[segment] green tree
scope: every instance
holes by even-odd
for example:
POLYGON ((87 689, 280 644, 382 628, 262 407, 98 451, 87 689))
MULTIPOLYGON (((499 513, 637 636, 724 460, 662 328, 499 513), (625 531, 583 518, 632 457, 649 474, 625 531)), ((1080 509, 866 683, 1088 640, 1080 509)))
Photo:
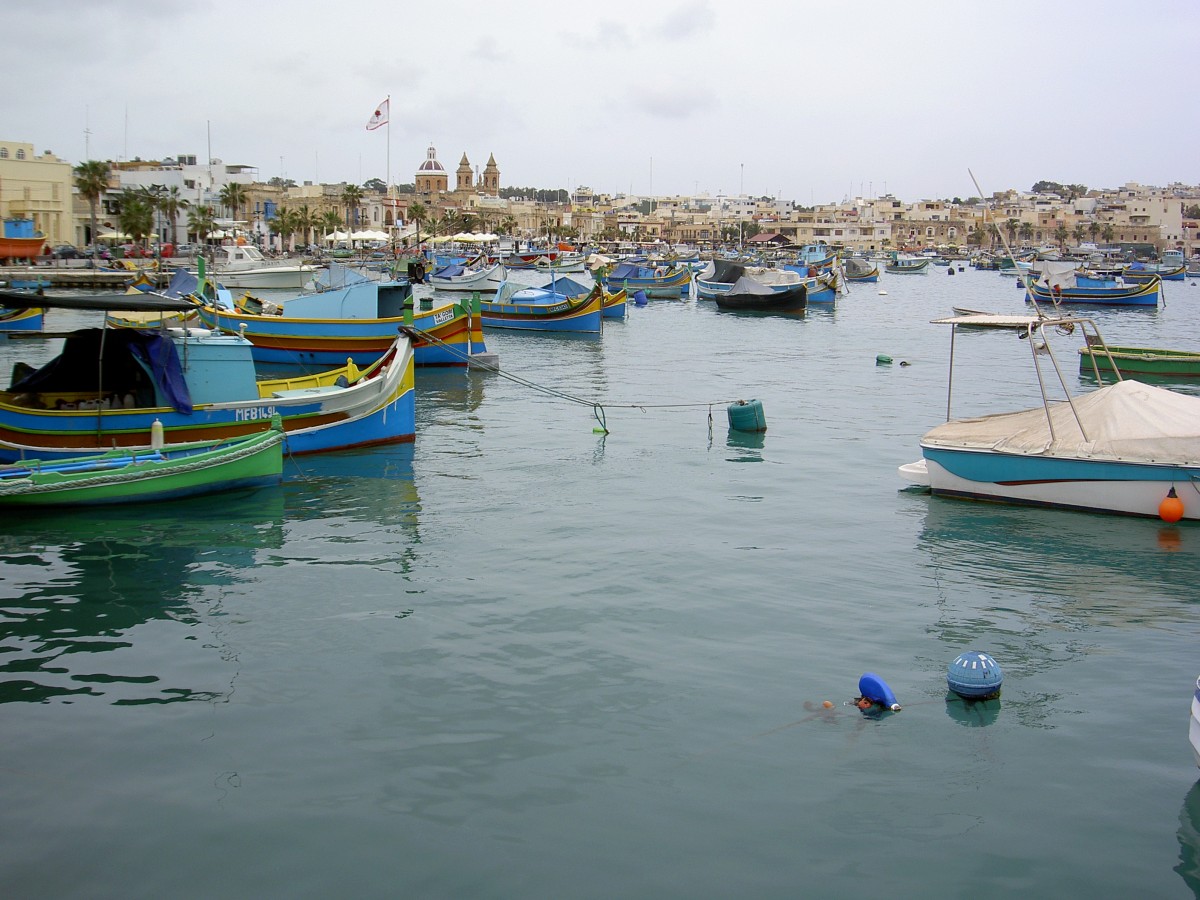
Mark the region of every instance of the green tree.
POLYGON ((74 167, 74 185, 84 199, 88 202, 90 215, 90 229, 87 243, 94 243, 97 235, 97 206, 109 187, 111 172, 110 165, 106 162, 92 160, 81 163, 74 167))
POLYGON ((341 217, 337 211, 332 209, 327 209, 319 215, 318 223, 322 231, 322 238, 324 234, 337 232, 343 223, 341 217))
POLYGON ((1111 243, 1115 235, 1115 231, 1111 224, 1106 223, 1102 229, 1101 235, 1105 243, 1111 243))
POLYGON ((172 244, 178 244, 177 237, 177 229, 179 213, 190 206, 189 201, 182 197, 178 186, 173 185, 168 188, 161 198, 159 207, 170 224, 172 244))
POLYGON ((1081 224, 1076 224, 1072 230, 1072 235, 1075 240, 1077 245, 1082 243, 1085 236, 1086 230, 1084 226, 1081 224))
POLYGON ((502 235, 515 236, 519 226, 519 224, 515 217, 509 215, 500 220, 497 227, 502 235))
POLYGON ((1087 227, 1088 232, 1094 244, 1096 238, 1100 233, 1102 229, 1098 222, 1092 220, 1087 227))
POLYGON ((296 222, 297 230, 301 236, 302 241, 306 246, 312 244, 312 231, 318 224, 319 217, 307 204, 303 204, 296 210, 297 218, 296 222))
POLYGON ((1053 233, 1055 238, 1059 244, 1060 248, 1065 249, 1065 241, 1069 235, 1069 231, 1064 223, 1060 222, 1055 229, 1053 233))
POLYGON ((353 226, 357 225, 359 220, 359 208, 364 195, 363 189, 354 184, 348 184, 343 188, 341 199, 346 208, 346 221, 347 231, 353 230, 353 226))
POLYGON ((418 201, 411 203, 408 207, 408 217, 417 225, 416 240, 416 245, 419 246, 421 242, 421 231, 423 223, 428 220, 429 212, 423 203, 418 201))
POLYGON ((375 193, 383 194, 387 194, 387 186, 383 180, 378 178, 371 178, 364 182, 362 186, 363 190, 375 193))
POLYGON ((1020 227, 1021 223, 1016 218, 1008 218, 1004 226, 1006 232, 1008 233, 1009 242, 1011 243, 1015 242, 1016 235, 1020 227))
POLYGON ((1192 204, 1183 209, 1183 215, 1185 218, 1194 219, 1200 218, 1200 204, 1192 204))
POLYGON ((223 206, 230 211, 230 218, 237 220, 239 211, 247 202, 247 192, 244 185, 234 182, 229 182, 219 191, 219 198, 223 206))
POLYGON ((204 244, 209 236, 215 229, 215 214, 212 206, 193 206, 188 212, 187 226, 189 234, 194 234, 198 243, 204 244))
POLYGON ((1022 241, 1029 242, 1032 238, 1034 234, 1034 228, 1032 224, 1027 222, 1022 222, 1019 228, 1019 233, 1022 241))
POLYGON ((275 212, 275 216, 268 221, 268 225, 271 231, 280 236, 281 244, 287 245, 297 229, 297 214, 291 210, 284 207, 278 207, 275 212))
POLYGON ((145 189, 126 188, 119 197, 120 209, 118 220, 120 229, 129 235, 134 243, 143 243, 147 235, 152 232, 154 211, 152 200, 148 196, 145 189))

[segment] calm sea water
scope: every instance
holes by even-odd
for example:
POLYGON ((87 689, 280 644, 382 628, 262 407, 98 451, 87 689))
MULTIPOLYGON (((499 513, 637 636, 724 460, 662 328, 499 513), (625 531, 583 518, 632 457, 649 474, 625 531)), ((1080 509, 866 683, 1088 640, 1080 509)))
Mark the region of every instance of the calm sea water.
MULTIPOLYGON (((414 445, 293 460, 280 488, 137 510, 11 516, 0 519, 0 781, 0 888, 7 897, 822 897, 1193 896, 1200 891, 1200 789, 1185 730, 1192 687, 1200 668, 1200 530, 1146 521, 935 500, 904 489, 895 467, 919 457, 918 436, 944 417, 948 329, 928 323, 955 305, 1014 312, 1024 309, 1015 281, 989 272, 886 277, 802 318, 720 314, 712 303, 653 301, 593 340, 491 332, 487 341, 508 373, 604 407, 609 434, 596 433, 592 409, 494 375, 418 371, 418 438, 414 445), (1002 699, 984 709, 946 701, 946 665, 967 648, 990 652, 1006 673, 1002 699), (905 709, 870 719, 848 705, 863 671, 880 673, 905 709), (725 405, 739 398, 762 400, 769 428, 764 436, 731 435, 725 405)), ((961 335, 955 414, 1021 408, 1036 401, 1025 347, 1008 334, 961 335)), ((1110 342, 1200 348, 1200 287, 1169 283, 1162 309, 1100 311, 1100 325, 1110 342)), ((0 368, 48 351, 0 345, 0 368)))

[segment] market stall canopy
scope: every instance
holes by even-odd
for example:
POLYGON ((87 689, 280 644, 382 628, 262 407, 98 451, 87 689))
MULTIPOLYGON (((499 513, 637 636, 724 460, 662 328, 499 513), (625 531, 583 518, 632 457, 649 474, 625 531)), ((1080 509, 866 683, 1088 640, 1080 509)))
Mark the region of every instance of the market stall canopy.
POLYGON ((323 240, 328 241, 345 241, 351 239, 351 235, 349 233, 336 230, 324 236, 323 240))

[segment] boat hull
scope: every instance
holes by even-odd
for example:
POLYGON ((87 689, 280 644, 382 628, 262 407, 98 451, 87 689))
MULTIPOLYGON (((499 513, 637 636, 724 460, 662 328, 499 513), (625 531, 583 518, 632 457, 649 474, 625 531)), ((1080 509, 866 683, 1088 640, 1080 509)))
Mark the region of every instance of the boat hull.
POLYGON ((1189 736, 1196 764, 1200 767, 1200 678, 1198 678, 1191 705, 1189 736))
POLYGON ((313 266, 281 266, 240 271, 234 270, 217 270, 209 274, 224 287, 244 289, 286 289, 301 290, 312 277, 314 273, 313 266))
POLYGON ((134 453, 119 451, 57 463, 28 463, 0 471, 0 506, 51 507, 156 502, 224 491, 265 486, 281 482, 283 432, 274 428, 242 440, 185 446, 164 446, 161 451, 134 453))
MULTIPOLYGON (((345 364, 348 358, 360 367, 371 364, 387 351, 406 322, 404 317, 357 319, 298 318, 227 311, 204 307, 199 316, 206 326, 245 336, 253 345, 252 356, 256 362, 279 365, 332 367, 345 364)), ((410 324, 421 336, 413 340, 414 364, 418 366, 466 366, 472 354, 486 352, 479 316, 471 316, 469 303, 461 302, 415 311, 410 324)))
POLYGON ((1159 518, 1159 505, 1173 486, 1180 486, 1179 497, 1183 504, 1183 520, 1200 520, 1200 493, 1190 487, 1200 475, 1200 467, 1162 465, 1091 459, 1013 454, 986 450, 934 447, 921 443, 929 487, 932 494, 987 501, 1159 518))
POLYGON ((44 310, 40 308, 18 309, 9 309, 0 307, 0 332, 41 332, 44 325, 44 310))
POLYGON ((407 337, 396 341, 395 351, 360 378, 356 369, 333 370, 315 378, 278 379, 258 383, 259 396, 253 399, 197 404, 189 415, 166 406, 125 409, 45 409, 16 404, 12 395, 0 396, 0 462, 13 462, 25 458, 59 459, 85 452, 101 452, 115 447, 148 448, 154 421, 162 423, 167 444, 235 438, 259 431, 275 415, 280 415, 285 432, 284 452, 295 455, 368 445, 412 441, 415 437, 415 402, 412 347, 407 337), (339 377, 350 382, 348 386, 338 386, 339 377))
POLYGON ((1123 375, 1147 376, 1165 378, 1200 378, 1200 352, 1177 351, 1164 349, 1121 347, 1109 346, 1106 351, 1099 347, 1080 347, 1080 374, 1095 376, 1097 368, 1101 374, 1113 374, 1114 366, 1123 375))
POLYGON ((585 296, 573 299, 564 297, 556 302, 522 302, 519 292, 504 302, 482 301, 481 306, 482 325, 491 328, 498 328, 594 334, 601 333, 603 313, 603 295, 599 290, 585 296))
POLYGON ((1111 287, 1097 286, 1081 286, 1062 288, 1057 293, 1041 284, 1034 283, 1027 288, 1026 301, 1035 300, 1040 303, 1052 304, 1056 302, 1064 304, 1156 306, 1159 302, 1161 279, 1154 275, 1150 280, 1144 283, 1111 287))

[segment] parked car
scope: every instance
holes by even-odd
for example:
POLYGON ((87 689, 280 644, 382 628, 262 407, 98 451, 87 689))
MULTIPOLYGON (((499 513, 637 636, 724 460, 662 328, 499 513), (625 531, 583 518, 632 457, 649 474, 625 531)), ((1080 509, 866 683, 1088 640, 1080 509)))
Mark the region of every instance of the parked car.
POLYGON ((75 246, 68 244, 64 244, 53 247, 50 255, 55 259, 71 259, 82 258, 82 253, 75 246))
POLYGON ((182 243, 174 247, 173 255, 176 257, 193 257, 197 255, 198 251, 197 245, 189 243, 182 243))

